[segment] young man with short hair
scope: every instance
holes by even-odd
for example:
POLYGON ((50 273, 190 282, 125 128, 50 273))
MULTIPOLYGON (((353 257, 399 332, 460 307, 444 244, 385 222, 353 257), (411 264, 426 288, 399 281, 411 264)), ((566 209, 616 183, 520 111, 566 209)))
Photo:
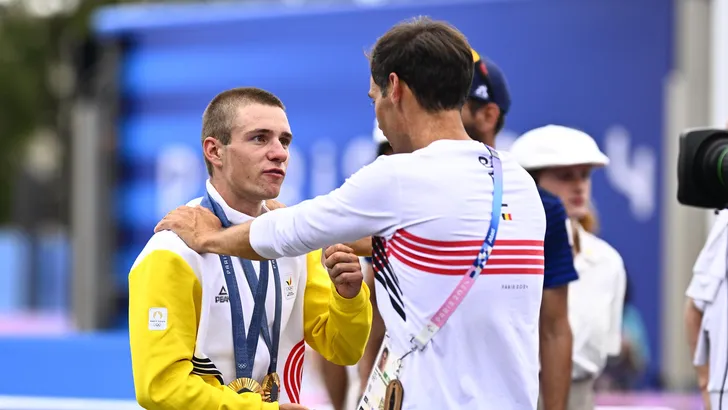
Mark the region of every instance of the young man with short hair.
MULTIPOLYGON (((344 245, 333 245, 326 250, 325 257, 329 273, 322 267, 322 250, 313 249, 291 257, 276 256, 260 262, 230 257, 230 253, 190 249, 173 231, 156 232, 134 263, 129 276, 129 326, 134 383, 138 402, 147 409, 172 410, 182 409, 211 410, 231 409, 292 410, 306 409, 299 404, 303 358, 306 343, 330 361, 341 364, 354 364, 360 359, 368 338, 372 316, 368 288, 362 284, 363 277, 357 257, 344 245)), ((225 226, 242 224, 266 213, 265 201, 277 197, 287 170, 292 133, 281 101, 271 93, 257 88, 236 88, 221 93, 211 101, 202 118, 202 148, 209 175, 204 196, 188 203, 205 207, 218 224, 225 226)))

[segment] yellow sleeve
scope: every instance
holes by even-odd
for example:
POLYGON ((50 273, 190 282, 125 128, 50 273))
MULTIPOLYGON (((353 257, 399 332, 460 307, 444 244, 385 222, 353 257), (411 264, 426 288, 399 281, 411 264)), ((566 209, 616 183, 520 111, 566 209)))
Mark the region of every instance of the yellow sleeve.
POLYGON ((193 366, 191 360, 194 353, 202 299, 201 285, 189 264, 178 254, 168 250, 155 250, 145 257, 129 274, 129 324, 131 355, 134 383, 137 400, 142 407, 149 410, 247 410, 279 410, 278 403, 263 403, 260 394, 247 393, 239 395, 215 380, 208 383, 202 377, 192 374, 193 366))
POLYGON ((304 297, 304 327, 305 339, 308 344, 330 362, 341 365, 352 365, 357 363, 363 355, 368 339, 372 322, 372 308, 369 297, 369 288, 362 282, 362 289, 356 297, 351 299, 344 298, 339 295, 329 277, 328 273, 321 262, 322 251, 318 250, 307 254, 307 280, 304 297))

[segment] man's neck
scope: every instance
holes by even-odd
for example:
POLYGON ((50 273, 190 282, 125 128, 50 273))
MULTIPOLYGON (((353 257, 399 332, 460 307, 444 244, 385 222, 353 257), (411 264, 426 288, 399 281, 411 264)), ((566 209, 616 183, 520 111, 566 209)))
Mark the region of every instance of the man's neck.
POLYGON ((408 116, 408 132, 410 136, 411 146, 412 152, 425 147, 437 140, 470 140, 470 139, 463 125, 460 112, 455 110, 451 110, 434 114, 422 112, 408 116))
POLYGON ((263 201, 246 199, 236 195, 229 185, 212 176, 210 182, 217 191, 228 206, 237 211, 254 218, 260 216, 263 212, 263 201))
POLYGON ((496 142, 495 134, 487 133, 483 136, 483 137, 481 142, 493 148, 496 148, 495 144, 496 142))

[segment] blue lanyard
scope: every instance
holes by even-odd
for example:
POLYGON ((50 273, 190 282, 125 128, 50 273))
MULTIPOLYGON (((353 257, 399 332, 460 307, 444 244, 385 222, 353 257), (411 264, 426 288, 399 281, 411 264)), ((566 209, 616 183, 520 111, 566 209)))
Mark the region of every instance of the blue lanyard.
POLYGON ((417 335, 413 335, 411 341, 414 347, 401 358, 403 358, 415 350, 423 350, 435 335, 445 324, 454 311, 460 304, 473 286, 489 258, 495 243, 501 216, 503 189, 502 165, 497 152, 486 146, 489 150, 492 164, 489 164, 486 157, 480 156, 479 161, 485 166, 493 165, 490 175, 493 179, 494 189, 490 225, 481 248, 472 265, 449 296, 444 303, 426 324, 417 335))
MULTIPOLYGON (((486 145, 491 155, 492 167, 491 176, 494 184, 492 208, 491 219, 489 228, 483 244, 473 264, 476 269, 479 276, 481 270, 485 267, 494 246, 501 216, 502 201, 503 193, 503 178, 502 165, 498 153, 486 145)), ((487 158, 481 157, 480 162, 487 166, 487 158)))
MULTIPOLYGON (((231 312, 234 351, 236 366, 236 378, 252 378, 256 350, 261 333, 270 355, 270 363, 267 374, 276 373, 280 334, 282 301, 280 276, 277 261, 272 259, 273 272, 275 285, 275 315, 273 325, 272 340, 267 324, 267 315, 265 309, 269 272, 269 261, 261 261, 259 279, 255 274, 254 266, 250 260, 239 258, 254 300, 254 307, 248 334, 246 338, 242 303, 231 257, 227 255, 219 255, 228 289, 229 301, 231 312)), ((221 207, 207 192, 200 205, 211 210, 220 220, 223 227, 228 228, 232 225, 221 207)))

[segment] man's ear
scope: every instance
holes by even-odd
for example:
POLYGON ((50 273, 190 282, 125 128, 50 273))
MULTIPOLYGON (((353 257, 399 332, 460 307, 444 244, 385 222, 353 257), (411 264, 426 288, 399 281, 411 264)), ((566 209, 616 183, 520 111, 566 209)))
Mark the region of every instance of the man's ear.
POLYGON ((219 140, 213 137, 206 137, 203 141, 203 152, 205 159, 213 165, 213 167, 222 167, 222 145, 219 140))
POLYGON ((392 102, 395 104, 399 103, 402 97, 402 88, 403 84, 396 73, 390 73, 388 79, 388 83, 389 93, 391 93, 392 102))
POLYGON ((494 103, 488 103, 482 107, 477 110, 475 114, 478 123, 485 124, 491 129, 495 129, 501 112, 499 107, 494 103))

